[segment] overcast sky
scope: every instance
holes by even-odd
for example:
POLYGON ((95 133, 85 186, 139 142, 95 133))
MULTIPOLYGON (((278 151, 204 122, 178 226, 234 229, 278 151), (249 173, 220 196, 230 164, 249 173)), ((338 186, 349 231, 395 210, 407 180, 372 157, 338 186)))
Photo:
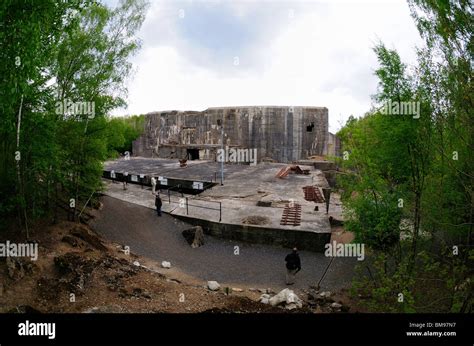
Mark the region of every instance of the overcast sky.
POLYGON ((332 132, 336 132, 350 115, 360 116, 371 108, 371 95, 376 92, 377 80, 373 73, 377 63, 372 48, 378 40, 397 50, 405 62, 413 64, 416 58, 414 47, 422 43, 405 1, 204 1, 188 0, 176 1, 150 0, 151 4, 139 35, 143 42, 142 49, 132 60, 135 72, 129 82, 128 109, 117 110, 114 115, 137 114, 163 110, 203 110, 209 107, 226 106, 274 105, 289 106, 323 106, 329 108, 329 125, 332 132))

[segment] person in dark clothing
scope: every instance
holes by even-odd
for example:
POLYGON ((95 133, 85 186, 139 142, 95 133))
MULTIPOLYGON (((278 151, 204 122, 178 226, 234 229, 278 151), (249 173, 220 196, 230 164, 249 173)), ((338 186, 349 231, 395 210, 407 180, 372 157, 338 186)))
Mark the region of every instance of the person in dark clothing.
POLYGON ((160 197, 159 193, 157 193, 155 199, 155 204, 158 216, 162 216, 161 212, 162 202, 161 198, 160 197))
POLYGON ((122 177, 123 187, 124 190, 127 190, 128 182, 128 172, 125 172, 122 177))
POLYGON ((301 269, 301 261, 296 247, 294 247, 292 252, 285 257, 287 271, 286 280, 286 285, 290 285, 294 284, 296 272, 297 274, 301 269))

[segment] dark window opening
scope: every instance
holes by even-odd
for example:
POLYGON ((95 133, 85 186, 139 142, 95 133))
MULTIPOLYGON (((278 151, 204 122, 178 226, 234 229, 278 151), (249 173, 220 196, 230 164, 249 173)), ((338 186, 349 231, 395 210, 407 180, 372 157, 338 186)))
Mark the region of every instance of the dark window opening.
POLYGON ((199 149, 187 149, 187 153, 188 159, 193 160, 199 160, 199 149))
POLYGON ((312 123, 305 128, 307 128, 307 132, 312 132, 314 127, 314 123, 312 123))

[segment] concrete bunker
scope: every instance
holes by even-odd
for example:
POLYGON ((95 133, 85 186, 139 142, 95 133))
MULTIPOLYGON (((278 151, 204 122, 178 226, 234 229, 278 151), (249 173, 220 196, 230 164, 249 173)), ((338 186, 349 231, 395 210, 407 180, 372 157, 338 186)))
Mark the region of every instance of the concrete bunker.
POLYGON ((173 159, 207 160, 216 161, 216 153, 218 149, 226 146, 239 148, 256 149, 259 163, 263 159, 270 159, 276 162, 289 163, 317 155, 327 155, 332 138, 328 130, 328 109, 324 107, 248 106, 244 107, 227 107, 209 108, 203 111, 166 111, 147 113, 144 132, 133 144, 133 156, 154 157, 173 159))

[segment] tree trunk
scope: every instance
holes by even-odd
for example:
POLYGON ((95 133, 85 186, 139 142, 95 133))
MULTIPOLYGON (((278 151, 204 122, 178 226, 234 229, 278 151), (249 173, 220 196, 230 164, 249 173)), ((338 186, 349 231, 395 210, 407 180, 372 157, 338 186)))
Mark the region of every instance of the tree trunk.
MULTIPOLYGON (((29 238, 28 221, 26 210, 26 201, 23 181, 22 181, 21 177, 20 160, 16 160, 16 165, 18 185, 22 201, 22 205, 21 207, 23 212, 25 231, 26 229, 26 235, 27 239, 29 238)), ((17 126, 16 147, 17 150, 20 154, 20 158, 21 160, 20 144, 20 140, 21 122, 22 116, 23 94, 21 98, 20 106, 18 114, 17 126)))

